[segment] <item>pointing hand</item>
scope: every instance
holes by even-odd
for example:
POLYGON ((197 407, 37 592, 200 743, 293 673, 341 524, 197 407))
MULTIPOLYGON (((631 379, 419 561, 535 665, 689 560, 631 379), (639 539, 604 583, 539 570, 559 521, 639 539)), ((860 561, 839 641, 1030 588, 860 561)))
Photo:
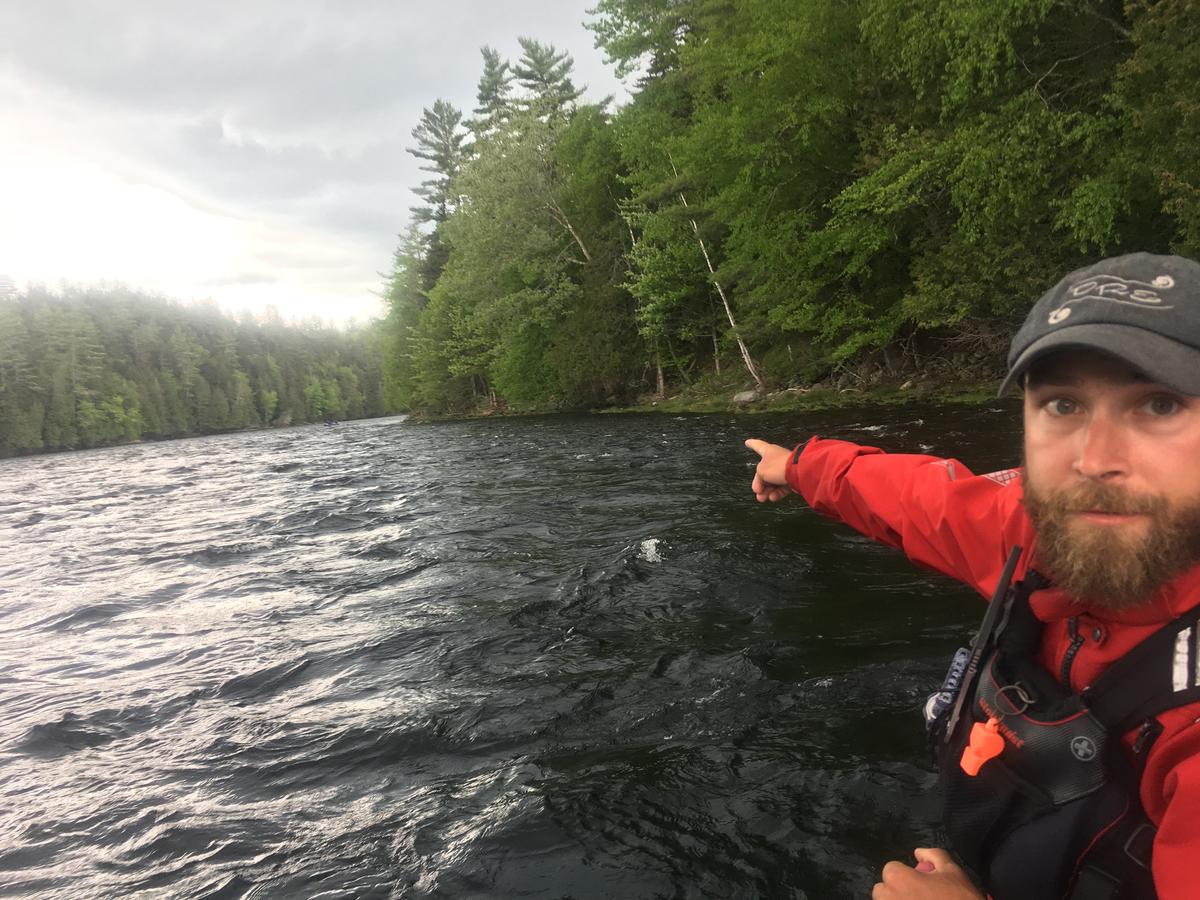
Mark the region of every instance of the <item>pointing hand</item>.
POLYGON ((745 445, 759 455, 760 459, 757 465, 752 487, 758 502, 774 502, 782 499, 792 493, 792 489, 787 485, 785 471, 790 452, 787 448, 757 439, 747 439, 745 445))

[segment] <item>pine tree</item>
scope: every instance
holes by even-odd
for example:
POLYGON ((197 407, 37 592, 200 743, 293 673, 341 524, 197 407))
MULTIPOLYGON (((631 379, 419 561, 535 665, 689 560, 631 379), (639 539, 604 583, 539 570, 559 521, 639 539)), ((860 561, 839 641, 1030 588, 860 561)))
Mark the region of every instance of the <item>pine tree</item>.
POLYGON ((558 114, 562 115, 573 111, 575 102, 584 92, 575 87, 570 77, 574 65, 573 58, 564 51, 558 51, 553 45, 541 43, 531 38, 522 37, 518 39, 523 51, 522 57, 512 68, 513 75, 519 84, 530 94, 525 102, 526 106, 539 115, 558 114))
POLYGON ((29 333, 16 302, 0 294, 0 422, 4 427, 0 428, 0 453, 41 448, 44 413, 37 377, 29 356, 32 347, 29 333))
POLYGON ((434 175, 413 191, 428 205, 411 208, 418 221, 440 223, 447 219, 455 206, 451 185, 465 158, 464 142, 467 134, 461 128, 462 113, 449 103, 439 98, 431 108, 424 108, 420 123, 410 132, 417 145, 406 149, 408 153, 427 162, 421 169, 434 175))
POLYGON ((481 50, 484 62, 484 69, 479 81, 477 95, 478 106, 474 109, 475 116, 466 123, 475 136, 476 142, 492 135, 508 120, 512 113, 511 88, 513 77, 510 71, 510 62, 502 60, 498 51, 485 45, 481 50))

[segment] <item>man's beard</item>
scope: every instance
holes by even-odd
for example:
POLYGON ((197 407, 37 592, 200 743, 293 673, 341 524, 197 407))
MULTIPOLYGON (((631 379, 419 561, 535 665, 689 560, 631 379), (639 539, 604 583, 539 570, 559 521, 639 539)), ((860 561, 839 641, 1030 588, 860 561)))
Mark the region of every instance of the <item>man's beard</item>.
POLYGON ((1156 590, 1200 560, 1200 497, 1172 507, 1162 495, 1138 496, 1111 485, 1091 481, 1076 487, 1044 492, 1026 477, 1023 502, 1037 533, 1036 566, 1073 597, 1093 608, 1112 611, 1132 608, 1147 603, 1156 590), (1132 533, 1128 526, 1091 524, 1073 515, 1084 511, 1148 516, 1149 527, 1132 533))

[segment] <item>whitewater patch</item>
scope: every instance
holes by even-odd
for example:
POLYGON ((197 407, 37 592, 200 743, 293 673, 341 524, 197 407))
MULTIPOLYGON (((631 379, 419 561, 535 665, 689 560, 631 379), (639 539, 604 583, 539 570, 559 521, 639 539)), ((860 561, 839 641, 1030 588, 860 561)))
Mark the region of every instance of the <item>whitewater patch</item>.
POLYGON ((653 563, 657 563, 662 562, 662 557, 658 549, 661 543, 660 539, 654 538, 649 538, 640 542, 638 554, 638 558, 646 562, 653 563))

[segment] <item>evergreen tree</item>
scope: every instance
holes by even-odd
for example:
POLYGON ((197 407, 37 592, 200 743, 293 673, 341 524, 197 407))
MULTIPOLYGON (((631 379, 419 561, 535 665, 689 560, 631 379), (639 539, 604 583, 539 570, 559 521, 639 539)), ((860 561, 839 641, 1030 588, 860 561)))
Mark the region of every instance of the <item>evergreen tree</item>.
POLYGON ((383 387, 382 344, 372 330, 343 332, 335 329, 288 327, 275 317, 261 323, 246 315, 235 321, 206 305, 187 307, 117 289, 112 291, 32 292, 0 299, 0 456, 35 450, 95 446, 147 437, 167 437, 252 427, 284 420, 297 423, 309 421, 304 390, 312 378, 322 383, 326 406, 340 417, 380 415, 389 410, 383 387))
POLYGON ((446 101, 438 99, 431 108, 424 108, 419 124, 411 131, 417 146, 408 148, 406 152, 428 163, 421 166, 422 171, 431 173, 433 177, 424 181, 414 191, 427 205, 412 208, 418 221, 439 224, 446 220, 455 206, 451 185, 465 158, 464 144, 466 133, 461 128, 462 113, 446 101))
POLYGON ((506 123, 512 112, 511 90, 512 76, 509 62, 501 59, 499 52, 487 45, 481 48, 484 63, 484 68, 478 84, 477 105, 474 110, 474 117, 467 123, 477 142, 490 136, 506 123))
POLYGON ((565 115, 572 111, 583 90, 575 88, 570 76, 574 63, 572 57, 564 51, 558 51, 553 45, 545 44, 531 38, 521 37, 519 42, 523 52, 519 61, 512 66, 513 77, 529 95, 522 104, 537 115, 565 115))
POLYGON ((428 162, 421 169, 434 175, 414 190, 428 205, 412 208, 416 223, 432 223, 432 228, 424 234, 425 250, 423 257, 424 266, 420 274, 424 291, 428 291, 439 277, 448 257, 448 249, 444 246, 441 228, 457 204, 453 185, 466 158, 464 144, 467 134, 460 127, 462 117, 460 111, 444 101, 437 99, 432 108, 423 109, 422 120, 411 133, 418 145, 407 149, 409 153, 428 162))
POLYGON ((417 224, 412 222, 394 254, 392 269, 382 295, 388 306, 388 312, 381 329, 384 336, 384 368, 385 390, 389 402, 397 408, 409 408, 415 405, 415 379, 416 375, 414 331, 421 313, 428 303, 428 290, 426 286, 426 257, 428 245, 417 224))
POLYGON ((30 352, 34 347, 29 330, 17 304, 5 296, 0 296, 0 421, 5 427, 0 428, 0 456, 22 449, 39 449, 42 445, 42 432, 45 414, 43 399, 45 386, 40 385, 30 352))

